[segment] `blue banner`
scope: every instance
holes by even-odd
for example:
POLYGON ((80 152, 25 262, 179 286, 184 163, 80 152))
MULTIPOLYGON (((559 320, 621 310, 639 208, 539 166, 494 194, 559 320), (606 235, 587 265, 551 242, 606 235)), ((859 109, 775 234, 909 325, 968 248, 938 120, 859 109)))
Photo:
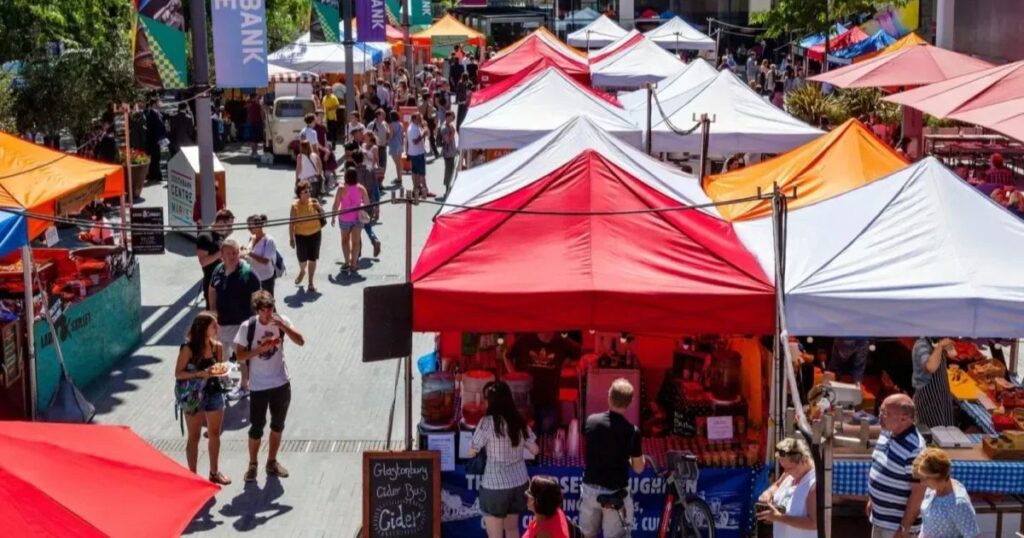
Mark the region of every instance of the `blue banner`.
POLYGON ((267 51, 267 37, 264 0, 212 0, 213 38, 217 86, 224 88, 260 88, 268 85, 267 51))
MULTIPOLYGON (((752 526, 752 501, 755 483, 764 472, 749 468, 701 469, 696 493, 708 502, 715 520, 717 538, 742 538, 752 526)), ((478 499, 479 476, 465 474, 464 467, 460 465, 452 472, 444 472, 441 479, 442 537, 482 536, 484 530, 478 499)), ((629 485, 635 509, 636 528, 631 536, 637 538, 657 538, 666 497, 666 481, 648 469, 643 474, 632 476, 629 485)), ((558 480, 562 487, 564 499, 563 510, 568 518, 577 521, 580 486, 582 482, 582 469, 577 467, 555 466, 529 466, 530 475, 548 475, 558 480)), ((527 513, 521 516, 520 526, 523 531, 533 515, 527 513)))

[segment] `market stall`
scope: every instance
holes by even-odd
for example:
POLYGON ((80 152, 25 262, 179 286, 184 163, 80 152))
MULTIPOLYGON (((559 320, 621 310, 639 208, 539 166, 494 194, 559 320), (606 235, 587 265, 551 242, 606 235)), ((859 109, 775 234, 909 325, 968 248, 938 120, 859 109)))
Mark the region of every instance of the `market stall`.
MULTIPOLYGON (((655 95, 659 101, 664 102, 672 98, 683 94, 718 75, 719 71, 711 64, 702 58, 697 58, 684 66, 677 74, 658 83, 655 89, 655 95)), ((632 111, 642 110, 646 113, 648 94, 646 89, 642 89, 631 92, 620 94, 619 99, 624 107, 632 111)))
POLYGON ((604 47, 612 43, 623 36, 628 32, 605 15, 601 15, 584 27, 568 34, 567 41, 569 45, 587 50, 604 47))
MULTIPOLYGON (((458 20, 450 14, 446 15, 427 28, 410 36, 414 52, 418 58, 440 57, 442 53, 441 46, 450 51, 456 44, 474 48, 475 55, 480 54, 486 46, 486 36, 458 20)), ((448 53, 443 53, 444 57, 448 57, 448 53)))
POLYGON ((676 74, 684 65, 677 57, 649 39, 642 37, 606 56, 599 55, 591 59, 591 80, 594 87, 619 90, 634 90, 642 87, 648 83, 657 83, 676 74))
MULTIPOLYGON (((297 71, 306 71, 319 74, 344 74, 348 55, 342 43, 312 42, 296 42, 289 44, 268 55, 268 62, 281 67, 297 71)), ((357 47, 352 47, 352 63, 355 75, 359 75, 373 68, 372 55, 357 47)))
MULTIPOLYGON (((556 405, 557 429, 539 423, 543 452, 531 473, 553 474, 565 484, 568 516, 573 517, 582 473, 578 424, 589 414, 605 410, 608 386, 617 376, 631 379, 639 391, 629 417, 645 431, 645 451, 659 458, 672 448, 693 450, 704 468, 698 489, 711 504, 719 536, 741 536, 748 528, 754 482, 762 477, 759 457, 764 416, 762 370, 769 362, 756 338, 708 335, 765 334, 772 332, 774 293, 765 274, 714 209, 644 212, 708 203, 694 178, 651 158, 603 130, 587 117, 579 117, 504 159, 461 173, 447 199, 453 204, 440 213, 413 272, 414 330, 441 332, 437 371, 424 377, 420 446, 447 450, 452 464, 442 473, 443 535, 454 536, 480 524, 476 500, 477 479, 457 463, 481 414, 480 391, 490 378, 510 382, 524 413, 533 421, 535 407, 556 405), (545 331, 579 352, 530 354, 537 341, 532 331, 545 331), (549 375, 522 363, 523 357, 542 356, 549 375), (700 373, 713 355, 707 380, 700 373), (706 336, 683 341, 683 334, 706 336), (608 212, 632 211, 628 216, 608 212)), ((641 515, 636 536, 656 536, 665 492, 664 483, 648 472, 630 480, 641 515)))
POLYGON ((524 47, 536 47, 535 41, 540 41, 544 43, 548 46, 555 52, 573 61, 586 60, 586 53, 568 45, 551 32, 546 27, 541 26, 524 37, 501 49, 495 53, 491 59, 498 59, 518 51, 524 47))
POLYGON ((716 50, 717 44, 715 40, 691 26, 680 17, 675 16, 655 28, 644 33, 645 37, 665 49, 674 51, 691 50, 716 50))
MULTIPOLYGON (((709 126, 708 152, 713 155, 740 153, 781 153, 821 136, 822 131, 803 122, 766 101, 729 70, 718 72, 715 77, 681 95, 659 102, 652 115, 652 124, 650 128, 651 147, 654 152, 686 152, 697 153, 701 150, 702 132, 698 129, 683 134, 676 129, 690 129, 695 123, 694 118, 704 114, 714 121, 709 126)), ((646 126, 647 122, 643 109, 634 110, 634 122, 646 126)), ((595 86, 599 79, 595 76, 595 86)))
POLYGON ((576 116, 586 116, 605 130, 636 146, 640 146, 641 130, 636 127, 626 111, 600 94, 593 92, 556 68, 550 68, 522 82, 517 86, 488 101, 470 107, 460 130, 460 150, 488 149, 493 150, 517 149, 536 141, 576 116))
MULTIPOLYGON (((39 282, 52 297, 51 309, 57 328, 56 338, 64 349, 64 364, 74 382, 82 386, 107 373, 116 362, 137 345, 141 336, 141 292, 134 259, 121 246, 103 246, 78 249, 33 249, 33 273, 39 277, 30 287, 37 295, 39 282)), ((6 172, 0 180, 0 206, 27 214, 25 227, 28 231, 19 244, 27 244, 53 225, 52 218, 74 216, 95 199, 116 198, 125 192, 122 167, 69 155, 0 133, 0 168, 6 172)), ((28 326, 25 312, 33 312, 32 321, 40 314, 38 301, 26 308, 25 264, 27 251, 3 252, 0 261, 0 294, 8 321, 17 321, 21 329, 2 332, 4 344, 23 358, 22 371, 30 372, 25 380, 36 386, 35 409, 45 410, 59 380, 61 368, 56 355, 54 337, 45 321, 35 321, 28 326)))
POLYGON ((548 38, 535 32, 507 49, 506 53, 497 56, 481 65, 479 71, 479 79, 483 87, 501 82, 533 67, 539 62, 556 67, 582 84, 589 85, 590 81, 589 67, 585 58, 576 53, 566 52, 564 45, 557 47, 550 42, 554 37, 548 38))
MULTIPOLYGON (((870 37, 856 25, 850 29, 834 37, 829 40, 829 51, 835 51, 840 50, 851 46, 870 37)), ((815 61, 822 62, 824 59, 824 41, 820 44, 814 45, 806 50, 807 57, 815 61)), ((829 61, 834 60, 830 57, 829 61)))

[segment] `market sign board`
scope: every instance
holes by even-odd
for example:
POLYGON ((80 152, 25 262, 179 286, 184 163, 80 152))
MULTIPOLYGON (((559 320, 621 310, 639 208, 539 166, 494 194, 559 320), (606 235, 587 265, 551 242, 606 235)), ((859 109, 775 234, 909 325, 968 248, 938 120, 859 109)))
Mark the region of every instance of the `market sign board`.
POLYGON ((432 451, 411 451, 407 452, 364 452, 363 457, 363 521, 362 538, 433 538, 441 535, 441 475, 439 453, 432 451))
POLYGON ((131 207, 131 241, 133 254, 165 254, 164 212, 162 207, 131 207))
POLYGON ((432 57, 439 58, 448 58, 453 50, 454 51, 456 46, 461 45, 465 53, 477 56, 476 47, 468 45, 468 37, 464 35, 441 35, 431 37, 431 51, 432 57))
POLYGON ((261 88, 268 85, 267 48, 267 31, 264 4, 263 0, 212 0, 213 39, 217 86, 231 88, 261 88))
POLYGON ((105 181, 103 177, 56 199, 56 214, 59 216, 65 216, 77 214, 87 205, 97 198, 102 196, 104 191, 105 181))

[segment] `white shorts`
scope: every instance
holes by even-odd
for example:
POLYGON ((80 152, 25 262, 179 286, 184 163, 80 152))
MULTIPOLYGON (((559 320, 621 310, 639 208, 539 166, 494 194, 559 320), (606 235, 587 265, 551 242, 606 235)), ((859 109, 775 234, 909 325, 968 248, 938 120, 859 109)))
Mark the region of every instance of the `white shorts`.
POLYGON ((625 516, 624 521, 616 510, 602 508, 597 501, 598 495, 613 493, 611 490, 583 484, 580 491, 579 520, 579 527, 585 536, 597 536, 599 532, 603 530, 603 537, 608 538, 618 538, 624 536, 629 536, 634 516, 634 508, 631 496, 627 495, 624 500, 625 516))
POLYGON ((236 346, 234 342, 239 329, 240 325, 220 325, 218 328, 218 332, 217 336, 218 340, 223 346, 223 355, 225 360, 230 360, 235 354, 236 346))

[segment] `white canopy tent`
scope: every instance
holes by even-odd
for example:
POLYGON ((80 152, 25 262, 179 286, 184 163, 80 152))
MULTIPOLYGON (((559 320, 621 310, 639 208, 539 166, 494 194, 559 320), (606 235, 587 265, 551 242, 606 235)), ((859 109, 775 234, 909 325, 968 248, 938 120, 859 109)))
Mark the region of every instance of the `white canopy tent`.
MULTIPOLYGON (((345 73, 346 54, 344 46, 339 43, 313 43, 296 41, 268 55, 268 62, 284 68, 300 71, 307 71, 320 74, 329 73, 345 73)), ((364 52, 357 47, 353 47, 353 66, 355 74, 360 74, 372 68, 373 64, 372 59, 364 52)))
MULTIPOLYGON (((887 177, 827 200, 788 213, 785 282, 787 324, 790 334, 880 337, 917 336, 1024 337, 1024 276, 1016 254, 1024 249, 1024 222, 968 184, 934 158, 929 157, 887 177)), ((771 276, 774 259, 771 218, 734 223, 737 234, 771 276)))
POLYGON ((694 177, 649 156, 617 136, 613 136, 591 117, 579 115, 520 149, 513 158, 502 158, 460 173, 446 200, 453 205, 444 208, 442 214, 459 210, 454 206, 476 206, 483 205, 515 192, 534 181, 547 176, 586 150, 594 151, 654 189, 684 204, 705 206, 700 210, 716 217, 720 216, 694 177))
POLYGON ((625 110, 581 87, 557 68, 549 68, 544 72, 530 78, 518 86, 492 99, 470 108, 460 130, 460 149, 517 149, 533 142, 577 116, 586 116, 595 124, 638 148, 641 142, 641 133, 625 110))
POLYGON ((647 83, 656 83, 677 73, 685 66, 677 57, 646 38, 641 37, 605 57, 597 56, 596 61, 592 58, 591 71, 592 85, 596 87, 623 90, 632 90, 643 87, 647 83))
MULTIPOLYGON (((655 91, 658 99, 663 102, 682 94, 716 77, 719 72, 713 65, 701 58, 697 58, 683 67, 675 76, 665 79, 657 84, 655 91)), ((631 110, 642 108, 646 114, 647 92, 646 88, 619 95, 619 100, 626 109, 631 110)))
POLYGON ((607 46, 626 35, 628 32, 605 15, 600 15, 598 18, 583 28, 568 34, 567 39, 568 43, 572 46, 585 49, 600 48, 607 46))
POLYGON ((717 45, 715 40, 691 26, 677 15, 657 27, 645 33, 646 37, 665 49, 676 51, 683 50, 716 50, 717 45))
MULTIPOLYGON (((701 133, 699 129, 687 134, 680 134, 675 130, 688 130, 694 126, 694 118, 706 113, 713 121, 710 126, 709 153, 718 155, 736 153, 781 153, 820 136, 823 132, 797 119, 766 101, 729 71, 721 71, 713 78, 679 95, 662 101, 659 97, 652 114, 651 143, 653 152, 687 152, 696 153, 700 151, 701 133)), ((633 115, 635 121, 646 126, 646 119, 635 109, 633 115)))

